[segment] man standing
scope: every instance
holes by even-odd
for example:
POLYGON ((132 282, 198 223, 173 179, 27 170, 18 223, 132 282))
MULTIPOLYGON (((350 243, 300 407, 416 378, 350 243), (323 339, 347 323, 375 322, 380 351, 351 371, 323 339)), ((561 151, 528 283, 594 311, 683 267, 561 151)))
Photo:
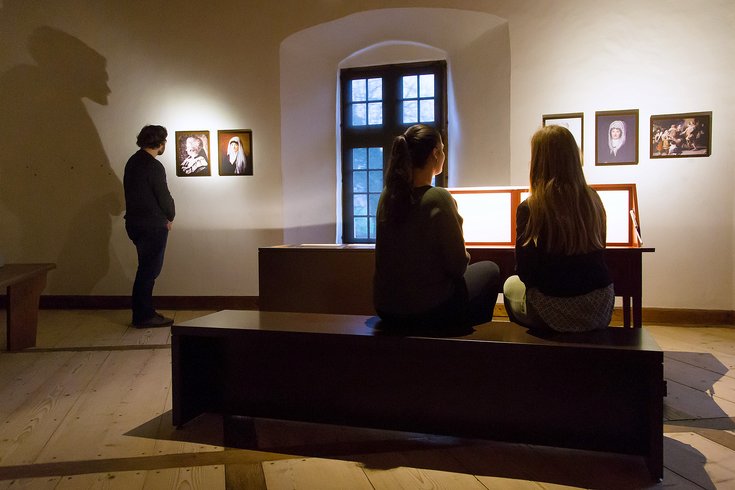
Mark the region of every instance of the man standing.
POLYGON ((126 232, 137 248, 138 267, 132 292, 132 325, 139 328, 169 326, 174 321, 157 313, 153 306, 152 295, 155 281, 162 269, 168 234, 175 216, 175 204, 167 186, 165 168, 155 157, 163 154, 166 146, 167 131, 163 126, 149 125, 142 128, 137 138, 137 145, 140 149, 127 162, 124 173, 124 188, 126 204, 126 232))

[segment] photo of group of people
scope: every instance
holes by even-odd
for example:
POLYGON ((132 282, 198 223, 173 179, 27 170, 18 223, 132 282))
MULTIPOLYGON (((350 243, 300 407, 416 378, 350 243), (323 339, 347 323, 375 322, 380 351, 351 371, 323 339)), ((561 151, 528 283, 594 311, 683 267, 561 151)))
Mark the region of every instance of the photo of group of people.
MULTIPOLYGON (((211 176, 210 140, 209 131, 176 131, 176 175, 181 177, 198 176, 211 176)), ((219 162, 218 169, 219 175, 253 175, 252 146, 252 130, 223 130, 218 132, 217 144, 219 153, 219 162)))
POLYGON ((711 112, 705 113, 678 114, 651 116, 651 158, 685 157, 709 156, 711 143, 711 112))

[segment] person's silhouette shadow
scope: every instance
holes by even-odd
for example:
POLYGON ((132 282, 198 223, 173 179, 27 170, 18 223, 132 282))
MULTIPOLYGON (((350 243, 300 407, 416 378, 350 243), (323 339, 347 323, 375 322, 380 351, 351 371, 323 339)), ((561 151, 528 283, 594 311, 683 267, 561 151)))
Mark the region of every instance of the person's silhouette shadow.
MULTIPOLYGON (((109 92, 105 58, 78 39, 55 28, 43 26, 34 30, 28 40, 28 50, 36 64, 18 64, 0 76, 0 105, 5 113, 0 120, 0 132, 3 136, 3 156, 0 160, 0 203, 15 220, 14 226, 3 231, 2 250, 10 262, 55 262, 58 270, 50 276, 49 292, 59 294, 88 294, 111 269, 109 247, 112 217, 121 213, 123 205, 121 181, 113 172, 96 128, 82 99, 86 98, 98 104, 106 105, 109 92), (65 289, 53 288, 56 276, 65 289)), ((116 261, 114 273, 122 275, 122 269, 116 261)))

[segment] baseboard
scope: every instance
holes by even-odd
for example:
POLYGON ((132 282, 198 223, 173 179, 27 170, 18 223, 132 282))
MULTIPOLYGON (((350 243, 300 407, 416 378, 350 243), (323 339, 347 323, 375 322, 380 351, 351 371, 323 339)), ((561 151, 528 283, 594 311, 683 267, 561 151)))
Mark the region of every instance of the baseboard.
MULTIPOLYGON (((642 319, 643 325, 650 324, 700 325, 714 326, 715 325, 735 325, 735 311, 721 310, 678 309, 666 308, 642 308, 642 319)), ((620 309, 620 317, 622 320, 622 309, 620 309)))
MULTIPOLYGON (((705 326, 724 325, 735 326, 735 311, 727 310, 714 310, 659 308, 642 308, 642 324, 699 325, 705 326)), ((244 310, 257 310, 259 306, 258 296, 159 296, 154 298, 155 306, 160 309, 177 310, 221 310, 225 309, 244 310)), ((130 309, 130 296, 50 295, 42 295, 40 299, 40 308, 45 309, 130 309)), ((612 324, 622 324, 623 315, 622 308, 618 307, 613 312, 612 324)), ((503 303, 497 303, 494 316, 501 317, 508 317, 503 303)), ((0 308, 5 308, 6 296, 0 294, 0 308)))

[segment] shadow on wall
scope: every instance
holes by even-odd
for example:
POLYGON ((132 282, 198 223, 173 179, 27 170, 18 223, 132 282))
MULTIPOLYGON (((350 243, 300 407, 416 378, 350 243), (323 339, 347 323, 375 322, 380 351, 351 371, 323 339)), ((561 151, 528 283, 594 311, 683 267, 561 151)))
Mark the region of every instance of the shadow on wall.
POLYGON ((78 39, 53 27, 43 26, 35 29, 28 38, 27 47, 35 64, 16 65, 0 75, 0 107, 4 108, 0 126, 4 146, 0 161, 0 205, 16 219, 14 227, 4 222, 0 247, 9 262, 56 262, 57 269, 50 277, 48 291, 57 294, 89 294, 100 279, 109 274, 124 276, 120 263, 111 264, 109 247, 112 217, 121 214, 123 207, 122 183, 113 172, 97 131, 81 99, 85 98, 105 106, 109 92, 105 58, 78 39))

